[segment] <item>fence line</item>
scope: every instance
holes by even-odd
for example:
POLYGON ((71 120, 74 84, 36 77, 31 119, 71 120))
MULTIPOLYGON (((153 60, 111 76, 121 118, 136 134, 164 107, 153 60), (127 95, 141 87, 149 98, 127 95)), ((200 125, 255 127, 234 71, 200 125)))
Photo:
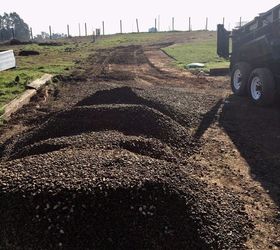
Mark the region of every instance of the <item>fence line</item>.
MULTIPOLYGON (((150 32, 159 32, 160 30, 160 16, 158 16, 158 17, 154 19, 154 24, 150 26, 153 27, 152 31, 150 32)), ((187 31, 193 31, 193 22, 192 17, 188 17, 188 24, 186 32, 187 31)), ((205 17, 205 27, 201 29, 195 29, 198 30, 203 30, 208 31, 209 29, 209 17, 205 17)), ((175 17, 172 17, 171 22, 171 29, 169 25, 169 30, 174 31, 176 31, 175 17)), ((240 17, 239 20, 234 27, 235 28, 236 28, 240 27, 246 23, 246 22, 243 21, 242 17, 240 17)), ((58 34, 53 34, 52 26, 50 25, 49 25, 49 38, 51 39, 58 36, 53 36, 58 34)), ((123 26, 123 20, 119 20, 119 33, 122 34, 124 33, 123 26)), ((139 23, 140 23, 138 18, 136 18, 136 28, 138 33, 140 32, 139 23)), ((102 24, 102 34, 104 37, 105 33, 105 21, 102 21, 101 26, 102 24)), ((67 24, 67 31, 66 33, 69 38, 71 36, 70 32, 71 28, 69 24, 67 24)), ((84 23, 84 30, 85 28, 84 35, 88 37, 87 23, 84 23)), ((82 36, 80 23, 78 23, 78 36, 80 37, 82 36)), ((34 39, 32 27, 31 29, 31 26, 29 31, 31 39, 34 39)), ((226 19, 224 16, 221 20, 223 25, 225 25, 225 21, 226 19)), ((10 31, 12 32, 13 37, 15 37, 15 30, 10 31)), ((168 30, 163 30, 160 32, 164 32, 168 30)), ((184 31, 182 30, 177 30, 180 31, 184 31)), ((129 32, 124 32, 127 33, 131 33, 129 32)))

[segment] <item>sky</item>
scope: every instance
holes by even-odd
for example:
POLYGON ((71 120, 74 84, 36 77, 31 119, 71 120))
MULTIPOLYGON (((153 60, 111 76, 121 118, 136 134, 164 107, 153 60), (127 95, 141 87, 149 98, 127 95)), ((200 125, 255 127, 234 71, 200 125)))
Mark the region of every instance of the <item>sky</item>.
POLYGON ((172 17, 174 17, 175 25, 175 30, 188 30, 188 18, 191 17, 193 30, 205 29, 206 17, 208 17, 208 30, 215 30, 218 23, 222 23, 224 16, 225 20, 225 27, 228 29, 233 29, 241 16, 243 21, 250 21, 257 15, 270 9, 279 4, 279 0, 236 0, 232 1, 226 0, 191 0, 124 0, 78 0, 74 1, 70 0, 14 0, 1 2, 0 14, 13 12, 17 12, 32 29, 34 34, 39 34, 42 30, 47 32, 50 24, 54 33, 67 33, 67 23, 70 27, 70 35, 78 35, 80 22, 82 35, 84 32, 84 24, 87 23, 88 33, 90 33, 97 28, 102 28, 102 20, 105 24, 105 34, 112 34, 120 32, 120 20, 122 20, 124 33, 136 32, 136 23, 135 19, 138 18, 140 31, 148 31, 149 28, 154 27, 155 19, 159 20, 159 31, 169 31, 172 27, 172 17))

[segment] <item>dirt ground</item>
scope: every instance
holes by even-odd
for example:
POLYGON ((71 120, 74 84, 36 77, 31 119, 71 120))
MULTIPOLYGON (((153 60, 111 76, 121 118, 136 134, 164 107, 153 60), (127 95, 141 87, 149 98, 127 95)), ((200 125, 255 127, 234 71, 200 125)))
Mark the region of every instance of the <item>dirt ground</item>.
POLYGON ((57 77, 56 83, 50 85, 1 128, 0 215, 0 249, 280 249, 280 151, 280 114, 278 104, 268 108, 255 107, 249 100, 231 95, 228 77, 200 77, 173 67, 170 58, 159 49, 167 44, 160 43, 143 46, 128 46, 100 50, 79 65, 70 76, 57 77))

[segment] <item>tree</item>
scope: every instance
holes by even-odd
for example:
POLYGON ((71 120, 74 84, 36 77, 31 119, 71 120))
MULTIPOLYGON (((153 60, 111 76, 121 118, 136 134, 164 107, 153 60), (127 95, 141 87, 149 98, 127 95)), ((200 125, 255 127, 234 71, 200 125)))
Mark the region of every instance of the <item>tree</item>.
POLYGON ((10 18, 13 26, 14 26, 15 36, 15 38, 19 40, 23 40, 25 41, 30 39, 29 27, 28 26, 20 17, 17 13, 14 12, 10 14, 10 18))
POLYGON ((4 13, 2 17, 0 14, 0 41, 5 41, 14 38, 21 41, 26 41, 30 39, 29 27, 28 26, 20 17, 17 13, 14 12, 9 14, 5 13, 4 13))

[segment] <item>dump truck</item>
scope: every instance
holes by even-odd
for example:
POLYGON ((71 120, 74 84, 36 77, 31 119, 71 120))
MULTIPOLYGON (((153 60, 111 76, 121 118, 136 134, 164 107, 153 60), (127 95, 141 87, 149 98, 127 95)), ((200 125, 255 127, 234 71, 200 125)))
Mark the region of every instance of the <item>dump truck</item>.
POLYGON ((218 25, 217 36, 217 52, 220 57, 230 59, 231 87, 234 94, 242 96, 248 95, 256 104, 263 106, 270 105, 275 101, 280 89, 280 5, 277 6, 266 12, 260 14, 253 20, 237 28, 230 32, 225 29, 224 25, 220 24, 218 25))

